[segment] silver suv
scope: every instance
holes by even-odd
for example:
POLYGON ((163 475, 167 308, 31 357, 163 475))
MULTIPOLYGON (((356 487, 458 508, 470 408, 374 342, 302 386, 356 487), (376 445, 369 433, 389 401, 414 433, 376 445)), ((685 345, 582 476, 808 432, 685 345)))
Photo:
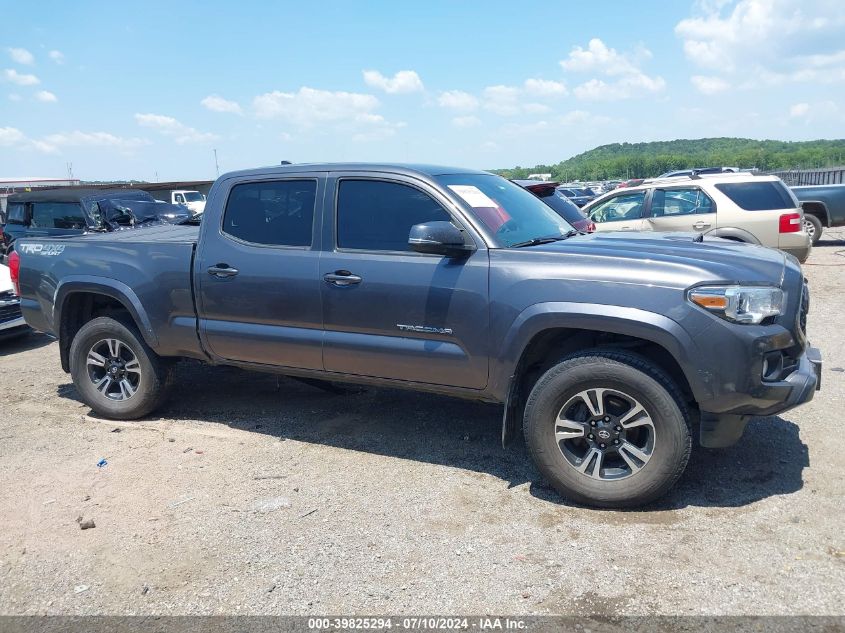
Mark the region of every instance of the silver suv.
POLYGON ((725 173, 647 180, 638 186, 615 190, 595 200, 583 208, 584 213, 595 223, 597 231, 696 231, 719 237, 781 249, 804 263, 811 251, 811 241, 803 226, 803 211, 791 191, 775 176, 759 176, 746 173, 725 173))

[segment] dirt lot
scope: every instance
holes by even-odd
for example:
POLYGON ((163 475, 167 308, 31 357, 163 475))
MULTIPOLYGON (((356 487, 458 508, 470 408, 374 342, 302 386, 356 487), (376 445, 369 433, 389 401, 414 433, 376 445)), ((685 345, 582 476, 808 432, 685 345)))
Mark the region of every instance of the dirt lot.
POLYGON ((91 417, 58 363, 57 344, 43 335, 0 345, 0 614, 251 614, 361 613, 772 614, 845 614, 840 588, 845 587, 845 452, 842 447, 842 413, 845 408, 845 231, 829 232, 806 266, 813 294, 809 335, 825 356, 824 388, 810 405, 777 417, 754 421, 737 447, 722 451, 696 450, 683 479, 670 496, 646 512, 595 511, 567 505, 541 481, 521 445, 503 451, 499 444, 500 408, 427 395, 370 389, 334 396, 288 379, 190 363, 180 365, 175 393, 161 417, 137 423, 116 423, 91 417), (94 520, 96 528, 81 530, 77 518, 94 520))

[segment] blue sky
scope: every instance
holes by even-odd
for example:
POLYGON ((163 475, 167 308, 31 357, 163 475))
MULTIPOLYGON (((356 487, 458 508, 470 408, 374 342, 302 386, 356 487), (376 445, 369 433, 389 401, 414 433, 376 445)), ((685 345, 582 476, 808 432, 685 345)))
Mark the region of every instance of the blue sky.
POLYGON ((165 180, 215 177, 213 149, 217 148, 221 172, 290 160, 295 162, 340 160, 428 162, 485 168, 555 162, 604 143, 726 136, 796 140, 845 137, 845 17, 840 0, 711 0, 660 2, 547 2, 520 9, 516 3, 495 1, 357 2, 146 2, 141 5, 98 2, 2 2, 5 29, 0 37, 0 177, 63 177, 70 161, 77 178, 165 180))

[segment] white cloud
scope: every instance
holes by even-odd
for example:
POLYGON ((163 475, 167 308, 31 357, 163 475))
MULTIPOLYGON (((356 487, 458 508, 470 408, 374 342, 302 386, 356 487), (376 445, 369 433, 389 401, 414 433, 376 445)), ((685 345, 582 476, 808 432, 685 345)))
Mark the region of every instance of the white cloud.
MULTIPOLYGON (((632 58, 633 57, 618 53, 615 49, 608 47, 600 38, 592 38, 585 49, 580 46, 574 47, 566 60, 560 61, 560 65, 566 70, 574 72, 597 72, 608 75, 617 75, 629 73, 639 73, 639 68, 632 58)), ((651 56, 648 51, 641 51, 641 55, 651 56)))
POLYGON ((387 93, 394 94, 420 92, 424 90, 423 84, 419 76, 415 71, 409 70, 402 70, 397 72, 392 78, 384 76, 379 72, 375 70, 364 70, 363 75, 365 83, 369 86, 382 90, 387 93))
POLYGON ((498 85, 486 87, 483 91, 482 96, 482 103, 484 108, 490 111, 503 116, 511 116, 517 114, 522 110, 519 101, 520 92, 518 88, 512 86, 498 85))
POLYGON ((329 122, 354 121, 359 115, 372 113, 380 104, 375 96, 367 94, 343 92, 333 92, 305 87, 301 87, 296 93, 289 93, 274 91, 256 96, 253 100, 253 107, 257 117, 267 119, 282 119, 303 127, 329 122))
POLYGON ((53 61, 58 64, 64 64, 65 58, 62 52, 58 50, 51 50, 48 54, 49 58, 53 61))
POLYGON ((467 128, 476 127, 481 125, 481 121, 476 117, 472 115, 464 116, 452 118, 452 125, 459 128, 467 128))
POLYGON ((829 100, 813 103, 802 102, 794 104, 789 108, 789 115, 790 119, 806 123, 810 123, 816 121, 827 121, 837 118, 841 119, 840 108, 835 102, 829 100))
POLYGON ((235 101, 228 100, 216 94, 212 94, 202 99, 200 103, 209 110, 216 112, 242 114, 242 107, 235 101))
POLYGON ((68 146, 73 147, 87 146, 104 147, 111 147, 123 150, 131 150, 149 144, 148 140, 135 137, 127 138, 104 132, 85 132, 77 130, 70 132, 53 134, 43 137, 42 142, 54 147, 68 146))
POLYGON ((686 56, 694 65, 724 74, 735 73, 747 79, 746 86, 761 82, 768 84, 817 81, 827 83, 845 81, 845 43, 842 38, 845 22, 841 0, 740 0, 734 4, 708 2, 697 6, 696 14, 679 22, 675 28, 676 35, 682 39, 686 56))
POLYGON ((0 146, 7 147, 18 145, 27 141, 26 136, 19 129, 11 127, 0 127, 0 146))
POLYGON ((55 94, 49 91, 43 90, 35 93, 35 99, 42 102, 48 103, 52 103, 58 100, 55 94))
POLYGON ((13 61, 19 64, 28 65, 34 64, 35 59, 31 52, 23 48, 8 48, 9 55, 13 61))
POLYGON ((798 103, 791 106, 789 112, 789 116, 793 118, 801 118, 805 117, 808 113, 810 109, 810 105, 805 102, 801 102, 803 103, 798 103))
POLYGON ((479 103, 477 98, 469 93, 459 90, 443 91, 438 98, 438 104, 442 107, 457 110, 472 111, 478 108, 479 103))
POLYGON ((13 69, 4 69, 4 75, 7 80, 18 85, 23 86, 38 85, 40 81, 37 76, 30 74, 22 74, 13 69))
POLYGON ((525 79, 524 86, 525 92, 530 95, 540 97, 545 97, 562 96, 567 94, 567 90, 566 85, 562 82, 533 78, 525 79))
POLYGON ((595 101, 606 101, 642 97, 665 90, 665 81, 660 77, 653 77, 640 73, 630 75, 608 83, 600 79, 592 79, 576 87, 573 91, 576 97, 582 100, 595 101))
POLYGON ((601 39, 594 38, 589 41, 586 49, 576 45, 570 53, 568 58, 560 61, 560 65, 566 70, 573 72, 586 72, 597 73, 609 79, 593 78, 581 84, 573 89, 575 96, 582 100, 609 100, 641 97, 661 91, 666 87, 665 80, 659 76, 649 76, 640 69, 641 63, 651 58, 652 54, 649 50, 641 46, 628 53, 620 53, 616 49, 608 47, 601 39))
POLYGON ((135 113, 135 120, 139 125, 153 129, 165 136, 174 138, 178 144, 210 142, 220 137, 211 133, 201 132, 180 122, 176 119, 170 116, 154 114, 149 113, 145 114, 135 113))
POLYGON ((711 95, 723 92, 731 87, 730 83, 721 77, 715 76, 693 75, 690 80, 694 87, 701 93, 707 95, 711 95))
POLYGON ((149 143, 146 139, 121 137, 105 132, 89 132, 75 131, 64 133, 51 134, 39 139, 30 138, 19 129, 10 127, 0 128, 0 146, 12 147, 23 150, 35 150, 43 153, 52 154, 59 153, 61 147, 74 147, 89 146, 114 148, 125 152, 129 152, 149 143))

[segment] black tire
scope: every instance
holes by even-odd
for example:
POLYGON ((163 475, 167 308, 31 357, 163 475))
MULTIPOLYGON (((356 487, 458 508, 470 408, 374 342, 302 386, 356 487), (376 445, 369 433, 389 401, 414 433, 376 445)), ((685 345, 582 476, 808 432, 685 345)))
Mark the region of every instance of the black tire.
POLYGON ((804 229, 810 236, 813 247, 818 243, 821 238, 823 231, 823 226, 821 220, 816 216, 805 213, 804 216, 804 229))
POLYGON ((144 341, 134 324, 109 317, 98 317, 82 326, 72 341, 69 358, 71 374, 76 388, 85 403, 98 414, 107 418, 127 420, 140 418, 152 412, 164 402, 171 382, 172 364, 157 356, 144 341), (96 366, 89 366, 88 359, 89 353, 95 346, 108 340, 118 340, 128 351, 121 347, 121 353, 128 357, 134 356, 138 364, 132 376, 135 392, 122 400, 114 399, 98 390, 91 373, 99 370, 96 366))
MULTIPOLYGON (((621 508, 645 505, 666 493, 683 473, 689 458, 692 443, 689 412, 678 387, 658 366, 643 357, 623 351, 593 349, 566 357, 543 374, 535 384, 527 401, 524 418, 524 432, 527 446, 534 462, 548 482, 565 498, 581 504, 599 507, 621 508), (649 419, 650 425, 643 423, 639 429, 624 428, 613 421, 606 423, 604 418, 598 420, 598 430, 620 446, 598 450, 599 436, 591 422, 585 422, 584 438, 558 441, 556 432, 562 430, 558 417, 569 402, 575 402, 587 419, 592 419, 585 399, 580 405, 578 399, 585 393, 599 393, 604 402, 600 410, 610 414, 611 407, 631 403, 618 396, 622 394, 640 405, 646 412, 631 419, 649 419), (634 453, 620 450, 635 443, 634 434, 639 434, 647 449, 651 440, 651 449, 644 463, 630 457, 634 453), (592 462, 592 475, 579 472, 577 463, 592 462), (583 449, 586 455, 573 461, 573 453, 583 449), (601 461, 590 455, 592 450, 601 452, 601 461), (601 479, 602 473, 619 478, 601 479), (619 468, 600 468, 615 463, 619 468), (594 389, 606 389, 606 392, 590 392, 594 389), (587 440, 587 432, 595 439, 587 440)), ((631 406, 630 411, 621 413, 616 419, 620 422, 636 407, 631 406)))

